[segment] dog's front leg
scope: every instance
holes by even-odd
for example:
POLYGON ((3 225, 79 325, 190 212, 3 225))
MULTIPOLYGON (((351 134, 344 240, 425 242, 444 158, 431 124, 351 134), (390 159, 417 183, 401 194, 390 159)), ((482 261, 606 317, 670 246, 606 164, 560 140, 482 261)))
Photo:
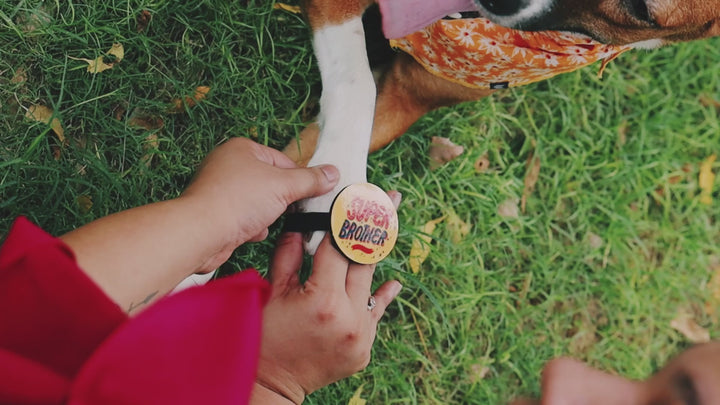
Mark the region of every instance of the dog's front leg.
MULTIPOLYGON (((320 104, 321 110, 318 120, 320 131, 316 151, 307 165, 332 164, 338 167, 341 175, 340 182, 332 192, 322 196, 301 201, 298 205, 301 212, 328 212, 335 197, 341 189, 350 184, 366 181, 366 169, 368 150, 372 129, 376 92, 375 86, 366 53, 364 34, 361 18, 364 7, 355 3, 356 10, 349 12, 345 9, 339 20, 331 18, 320 20, 311 6, 307 10, 313 30, 313 44, 321 76, 323 88, 320 104)), ((326 232, 316 232, 306 237, 305 248, 308 253, 313 254, 326 232)), ((324 3, 331 8, 342 8, 344 2, 340 0, 324 3)))

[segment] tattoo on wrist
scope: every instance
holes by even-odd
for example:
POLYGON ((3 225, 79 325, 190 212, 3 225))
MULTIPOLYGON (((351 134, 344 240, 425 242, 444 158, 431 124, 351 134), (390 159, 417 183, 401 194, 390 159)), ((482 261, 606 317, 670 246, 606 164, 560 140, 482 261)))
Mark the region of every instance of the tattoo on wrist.
POLYGON ((129 313, 143 305, 145 305, 149 303, 159 292, 160 291, 156 291, 150 294, 141 301, 136 304, 132 302, 131 303, 127 311, 129 313))

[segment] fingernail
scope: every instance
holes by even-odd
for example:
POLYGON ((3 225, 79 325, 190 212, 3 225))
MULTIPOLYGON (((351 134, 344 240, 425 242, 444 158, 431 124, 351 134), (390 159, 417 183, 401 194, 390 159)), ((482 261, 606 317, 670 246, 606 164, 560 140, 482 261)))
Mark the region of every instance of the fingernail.
POLYGON ((399 206, 401 201, 402 201, 402 193, 401 193, 398 191, 394 191, 394 192, 391 198, 394 205, 397 207, 399 206))
POLYGON ((320 166, 320 168, 326 177, 328 181, 332 183, 336 182, 339 178, 340 174, 337 168, 331 165, 322 165, 324 166, 320 166))

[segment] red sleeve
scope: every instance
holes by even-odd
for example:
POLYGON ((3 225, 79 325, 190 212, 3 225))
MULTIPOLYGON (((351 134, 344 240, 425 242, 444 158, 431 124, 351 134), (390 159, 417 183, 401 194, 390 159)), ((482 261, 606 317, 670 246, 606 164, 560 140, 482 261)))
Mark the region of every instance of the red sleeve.
POLYGON ((180 405, 213 404, 247 404, 254 383, 260 346, 262 308, 269 296, 269 284, 256 272, 251 270, 198 287, 193 287, 161 300, 118 329, 93 355, 80 373, 72 389, 70 405, 168 404, 180 405))
POLYGON ((5 304, 0 312, 0 403, 93 405, 100 404, 247 404, 254 381, 259 352, 262 309, 269 296, 269 285, 256 271, 248 271, 196 288, 192 288, 162 299, 131 320, 79 269, 69 248, 59 240, 51 237, 23 218, 18 218, 0 251, 0 304, 5 304))
POLYGON ((73 254, 63 242, 47 234, 22 217, 16 220, 0 250, 0 338, 0 356, 10 360, 0 363, 0 375, 13 372, 13 379, 0 378, 0 403, 33 403, 33 398, 57 398, 61 393, 44 391, 59 389, 61 381, 72 379, 96 347, 119 325, 128 318, 77 266, 73 254), (37 381, 55 381, 39 387, 37 381))

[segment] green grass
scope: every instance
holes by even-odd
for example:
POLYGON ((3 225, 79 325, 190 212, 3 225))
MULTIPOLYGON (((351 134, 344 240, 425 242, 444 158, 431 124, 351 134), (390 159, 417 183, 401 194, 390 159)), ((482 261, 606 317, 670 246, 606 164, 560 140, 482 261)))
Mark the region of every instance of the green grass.
MULTIPOLYGON (((600 81, 593 67, 427 116, 395 143, 370 157, 369 181, 403 193, 400 240, 394 252, 378 269, 376 282, 396 277, 406 286, 381 324, 369 369, 309 397, 309 404, 345 403, 360 385, 370 404, 501 404, 511 397, 538 393, 541 365, 554 356, 572 355, 600 367, 635 378, 647 376, 690 343, 669 326, 679 308, 689 308, 714 338, 720 334, 718 319, 704 313, 712 262, 720 258, 719 200, 708 206, 699 203, 698 169, 704 158, 720 151, 720 122, 717 108, 700 102, 702 95, 720 101, 720 41, 710 40, 648 52, 632 51, 611 64, 600 81), (468 236, 456 243, 444 222, 435 230, 431 253, 417 275, 407 267, 411 243, 424 223, 452 212, 472 226, 468 236), (523 214, 513 220, 497 215, 500 203, 521 197, 529 153, 541 158, 540 178, 523 214), (427 152, 432 135, 448 137, 467 148, 464 154, 436 171, 429 170, 427 152), (475 172, 474 161, 487 153, 491 168, 481 173, 475 172), (483 379, 477 374, 484 366, 490 370, 483 379)), ((111 0, 104 2, 6 2, 0 5, 0 223, 1 236, 16 215, 25 215, 56 235, 114 211, 179 195, 200 160, 212 147, 233 136, 253 136, 260 142, 279 148, 291 140, 316 111, 319 83, 306 25, 298 16, 273 10, 271 2, 189 2, 111 0), (46 125, 25 120, 23 107, 38 103, 55 109, 70 141, 56 161, 52 151, 60 145, 46 125), (135 109, 164 120, 152 166, 142 163, 149 131, 130 128, 128 120, 135 109), (111 70, 92 76, 75 57, 96 58, 116 42, 125 45, 125 59, 111 70), (201 84, 212 87, 207 99, 182 114, 166 113, 172 99, 191 94, 201 84), (137 32, 136 17, 147 8, 153 20, 144 32, 137 32), (87 210, 78 205, 78 196, 89 196, 94 204, 87 210), (19 68, 25 70, 26 82, 10 81, 19 68)), ((222 269, 229 273, 252 265, 265 270, 272 242, 242 246, 222 269)))

